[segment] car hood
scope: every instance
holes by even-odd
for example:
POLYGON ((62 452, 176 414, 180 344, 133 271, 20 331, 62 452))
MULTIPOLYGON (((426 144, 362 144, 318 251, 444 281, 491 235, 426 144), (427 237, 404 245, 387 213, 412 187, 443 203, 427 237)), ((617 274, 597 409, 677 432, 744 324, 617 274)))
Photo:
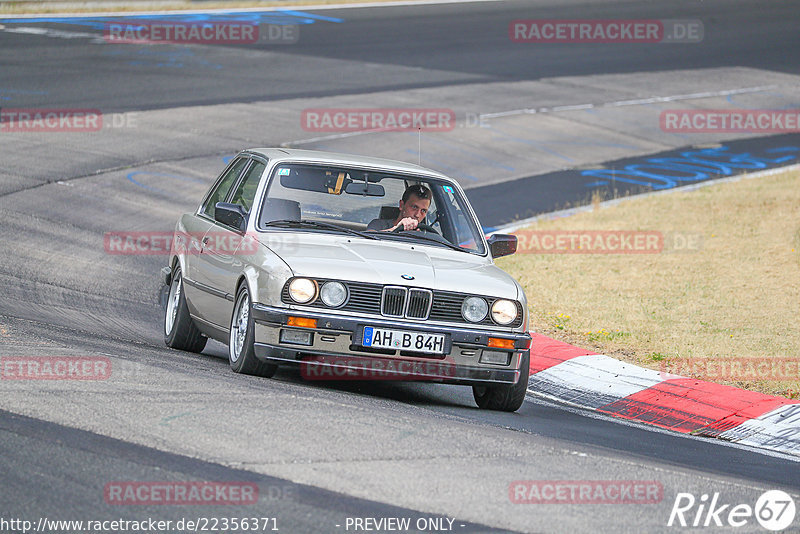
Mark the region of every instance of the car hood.
POLYGON ((282 258, 296 276, 345 280, 382 284, 393 284, 491 296, 513 299, 519 299, 517 285, 512 277, 494 265, 490 258, 421 243, 366 239, 311 232, 278 232, 260 240, 282 258))

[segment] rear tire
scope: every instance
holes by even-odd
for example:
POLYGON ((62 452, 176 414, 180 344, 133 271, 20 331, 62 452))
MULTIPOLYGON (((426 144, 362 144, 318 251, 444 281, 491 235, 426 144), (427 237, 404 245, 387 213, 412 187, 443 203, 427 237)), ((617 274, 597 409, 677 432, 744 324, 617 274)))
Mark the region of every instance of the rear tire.
POLYGON ((523 404, 528 383, 530 368, 530 356, 529 351, 525 351, 522 356, 520 366, 520 377, 517 383, 513 385, 491 386, 473 386, 473 394, 476 404, 482 409, 513 412, 519 409, 523 404))
POLYGON ((198 353, 203 350, 208 339, 203 336, 192 320, 184 296, 181 271, 178 266, 172 276, 164 316, 164 339, 167 346, 175 349, 198 353))
POLYGON ((234 372, 270 378, 275 374, 278 368, 277 364, 261 362, 256 358, 254 348, 254 324, 250 306, 251 302, 246 284, 242 284, 237 294, 231 320, 228 351, 230 367, 234 372))

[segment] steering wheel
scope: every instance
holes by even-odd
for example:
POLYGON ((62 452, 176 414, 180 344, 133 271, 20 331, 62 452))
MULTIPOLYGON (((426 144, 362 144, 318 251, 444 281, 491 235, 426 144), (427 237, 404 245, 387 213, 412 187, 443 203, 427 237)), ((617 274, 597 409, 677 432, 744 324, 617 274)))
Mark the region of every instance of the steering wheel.
MULTIPOLYGON (((424 231, 431 232, 435 234, 439 235, 438 231, 431 226, 427 224, 422 223, 418 223, 417 229, 424 231)), ((391 232, 395 233, 399 233, 405 231, 405 229, 401 224, 391 232)))

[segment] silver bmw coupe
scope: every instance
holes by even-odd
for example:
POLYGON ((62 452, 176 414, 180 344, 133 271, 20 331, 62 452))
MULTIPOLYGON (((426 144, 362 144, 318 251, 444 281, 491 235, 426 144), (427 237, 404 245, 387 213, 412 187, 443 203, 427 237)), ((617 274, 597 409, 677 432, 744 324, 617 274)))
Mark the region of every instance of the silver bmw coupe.
POLYGON ((236 372, 271 377, 282 364, 299 366, 304 377, 311 380, 406 380, 444 382, 471 386, 478 407, 515 412, 523 403, 528 382, 530 336, 527 330, 527 301, 521 285, 493 263, 493 258, 516 252, 516 236, 495 234, 487 239, 458 182, 421 166, 389 160, 313 151, 274 148, 244 150, 234 157, 193 212, 182 215, 176 225, 168 266, 162 272, 169 290, 164 320, 165 343, 174 349, 201 352, 209 337, 227 344, 230 367, 236 372))

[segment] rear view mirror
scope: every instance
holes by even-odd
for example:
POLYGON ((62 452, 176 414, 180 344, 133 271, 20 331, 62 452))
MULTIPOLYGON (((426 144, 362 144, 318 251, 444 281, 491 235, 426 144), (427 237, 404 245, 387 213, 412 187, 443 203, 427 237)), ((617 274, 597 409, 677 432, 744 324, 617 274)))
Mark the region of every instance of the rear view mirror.
POLYGON ((380 197, 385 196, 385 190, 382 185, 369 182, 351 182, 345 187, 345 192, 349 194, 354 194, 366 196, 373 196, 380 197))

